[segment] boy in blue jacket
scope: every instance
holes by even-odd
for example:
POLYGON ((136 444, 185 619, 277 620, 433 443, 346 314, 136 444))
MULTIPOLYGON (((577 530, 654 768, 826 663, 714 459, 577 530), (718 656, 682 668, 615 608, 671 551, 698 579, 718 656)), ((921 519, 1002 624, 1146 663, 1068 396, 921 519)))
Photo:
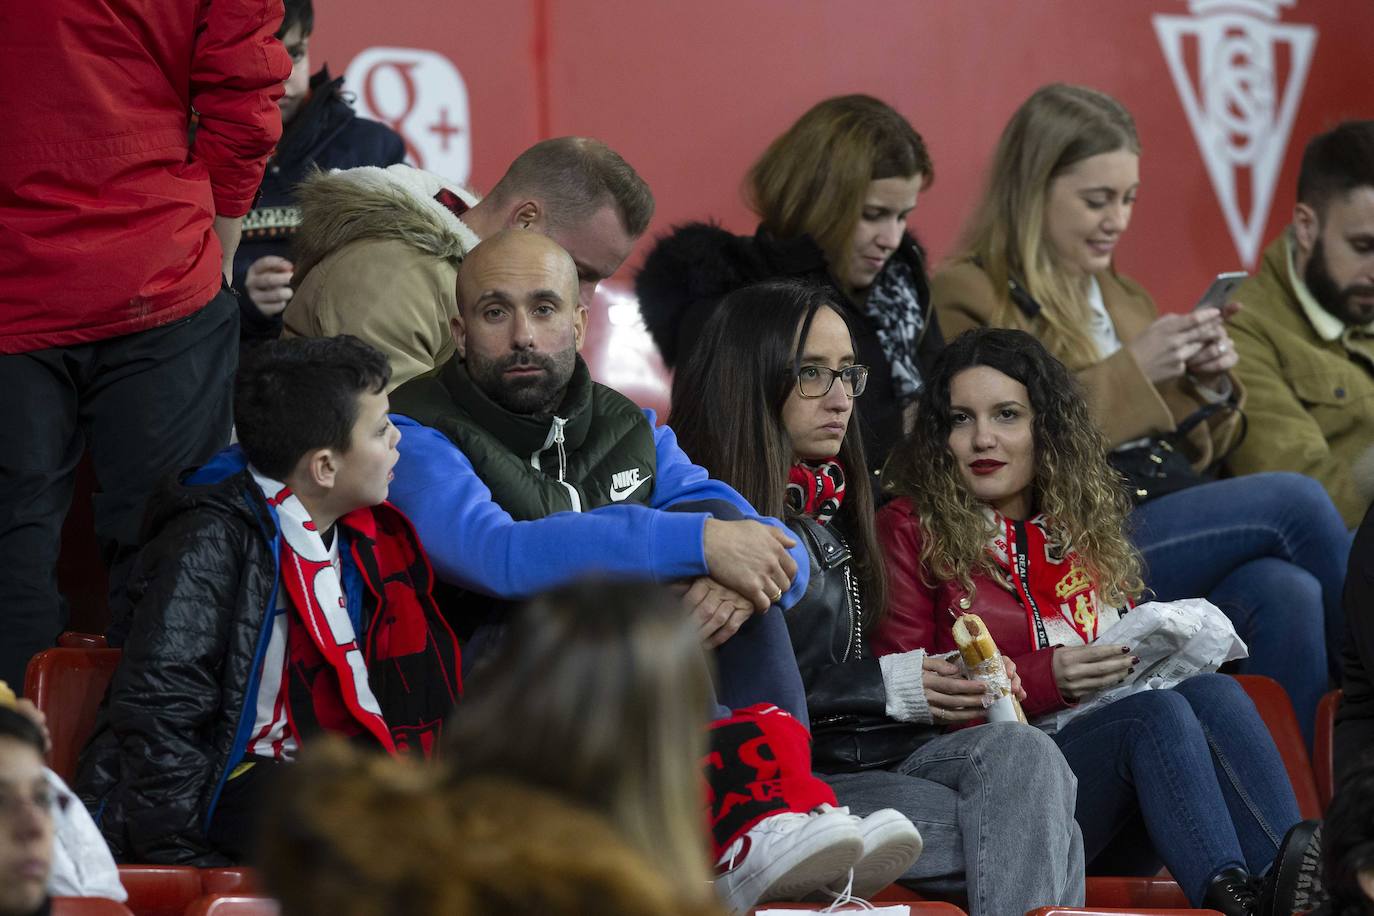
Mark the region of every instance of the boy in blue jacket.
POLYGON ((330 731, 396 754, 431 755, 460 690, 458 643, 431 598, 432 570, 406 517, 386 502, 400 435, 388 418, 388 364, 381 353, 352 337, 276 341, 259 348, 241 369, 234 397, 239 444, 160 493, 149 507, 145 545, 130 583, 132 619, 116 621, 109 638, 124 649, 97 732, 83 754, 76 785, 118 860, 172 864, 223 865, 246 858, 265 786, 313 735, 330 731))

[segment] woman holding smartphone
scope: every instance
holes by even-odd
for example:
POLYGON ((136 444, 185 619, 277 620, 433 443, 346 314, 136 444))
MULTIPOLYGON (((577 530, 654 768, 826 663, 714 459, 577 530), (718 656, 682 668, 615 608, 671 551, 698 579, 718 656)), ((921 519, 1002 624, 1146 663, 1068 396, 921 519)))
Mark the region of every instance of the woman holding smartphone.
POLYGON ((1232 619, 1251 652, 1241 670, 1273 677, 1286 687, 1310 743, 1315 709, 1328 679, 1328 642, 1342 632, 1341 594, 1350 536, 1320 484, 1299 474, 1273 473, 1209 482, 1192 475, 1213 466, 1243 434, 1243 392, 1229 372, 1237 360, 1224 323, 1234 305, 1161 316, 1146 290, 1113 269, 1114 250, 1126 232, 1139 190, 1140 145, 1131 116, 1118 101, 1092 89, 1058 84, 1039 89, 1015 112, 998 143, 984 195, 966 230, 960 254, 933 279, 932 293, 940 323, 948 337, 981 325, 1029 330, 1077 375, 1119 467, 1163 465, 1173 448, 1187 461, 1153 492, 1139 486, 1131 534, 1146 563, 1146 579, 1159 600, 1205 595, 1232 619))

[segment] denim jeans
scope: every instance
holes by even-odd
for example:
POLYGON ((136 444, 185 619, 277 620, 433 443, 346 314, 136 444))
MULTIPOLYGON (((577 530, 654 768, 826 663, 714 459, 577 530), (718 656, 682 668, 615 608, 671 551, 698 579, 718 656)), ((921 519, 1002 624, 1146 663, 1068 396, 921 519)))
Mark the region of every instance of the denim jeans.
POLYGON ((1173 690, 1142 691, 1074 720, 1054 738, 1078 779, 1077 818, 1083 834, 1085 856, 1091 871, 1152 874, 1162 860, 1194 905, 1199 904, 1209 880, 1226 867, 1242 867, 1258 876, 1270 865, 1286 832, 1301 816, 1281 758, 1254 705, 1234 679, 1217 673, 1192 676, 1173 690))
POLYGON ((894 808, 912 819, 924 839, 923 853, 900 881, 932 896, 967 898, 969 916, 1005 916, 1047 905, 1082 906, 1084 898, 1083 840, 1074 819, 1075 778, 1051 739, 1035 728, 1014 723, 996 723, 958 730, 932 739, 892 769, 821 775, 851 812, 863 817, 883 808, 894 808))
POLYGON ((766 613, 752 615, 730 639, 716 649, 716 719, 727 716, 729 710, 744 708, 759 703, 770 703, 787 711, 809 729, 809 720, 805 691, 783 613, 775 605, 766 613))
POLYGON ((1159 601, 1205 596, 1226 613, 1249 648, 1250 657, 1239 665, 1240 672, 1267 675, 1283 685, 1292 701, 1305 738, 1311 744, 1315 710, 1338 661, 1344 630, 1342 592, 1351 537, 1321 484, 1294 473, 1264 473, 1203 484, 1144 503, 1132 515, 1133 539, 1146 561, 1145 581, 1159 601))

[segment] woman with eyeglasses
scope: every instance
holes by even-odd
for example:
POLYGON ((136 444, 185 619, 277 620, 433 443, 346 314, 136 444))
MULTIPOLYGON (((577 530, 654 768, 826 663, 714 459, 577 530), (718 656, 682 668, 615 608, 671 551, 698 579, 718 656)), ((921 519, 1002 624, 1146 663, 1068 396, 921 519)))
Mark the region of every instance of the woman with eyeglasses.
POLYGON ((644 319, 668 367, 686 365, 709 318, 725 293, 767 279, 794 278, 829 288, 834 305, 845 313, 854 329, 858 356, 869 368, 867 392, 859 408, 869 469, 875 477, 887 452, 902 437, 905 413, 919 392, 924 369, 943 344, 931 305, 924 252, 905 227, 920 192, 933 181, 933 166, 922 137, 900 113, 878 99, 863 94, 829 98, 813 106, 767 148, 745 177, 745 195, 761 222, 753 236, 736 236, 714 224, 695 223, 679 227, 655 246, 635 282, 644 319))
POLYGON ((1036 336, 1081 381, 1094 419, 1106 436, 1118 468, 1137 468, 1133 486, 1140 503, 1132 510, 1130 536, 1143 555, 1151 588, 1158 599, 1205 596, 1229 616, 1251 652, 1240 671, 1271 676, 1286 688, 1309 744, 1316 710, 1343 637, 1342 590, 1351 537, 1321 484, 1300 474, 1272 473, 1217 480, 1199 475, 1222 459, 1243 432, 1243 392, 1229 371, 1237 359, 1224 325, 1230 306, 1161 316, 1146 290, 1115 270, 1115 252, 1124 239, 1139 193, 1141 147, 1131 115, 1112 97, 1088 88, 1057 84, 1038 89, 1011 117, 994 153, 984 194, 969 222, 959 254, 933 280, 933 296, 942 326, 951 336, 981 326, 1018 328, 1036 336), (1160 479, 1154 469, 1166 464, 1172 468, 1160 479))
MULTIPOLYGON (((697 463, 744 495, 762 513, 784 518, 809 550, 812 575, 807 593, 785 616, 805 687, 813 734, 813 767, 831 784, 840 802, 862 815, 890 806, 908 816, 924 837, 924 851, 900 879, 932 896, 966 897, 971 916, 1001 916, 1045 905, 1082 905, 1084 891, 1080 833, 1073 819, 1075 785, 1055 744, 1039 730, 1012 721, 945 734, 938 727, 983 716, 986 685, 964 678, 949 660, 917 651, 875 659, 868 640, 886 613, 888 588, 874 521, 874 493, 863 479, 864 445, 852 423, 855 407, 867 396, 873 368, 860 363, 852 319, 832 291, 791 281, 769 281, 728 294, 706 323, 697 349, 676 374, 671 421, 680 442, 697 463)), ((856 881, 853 890, 862 897, 878 889, 877 882, 856 881)))

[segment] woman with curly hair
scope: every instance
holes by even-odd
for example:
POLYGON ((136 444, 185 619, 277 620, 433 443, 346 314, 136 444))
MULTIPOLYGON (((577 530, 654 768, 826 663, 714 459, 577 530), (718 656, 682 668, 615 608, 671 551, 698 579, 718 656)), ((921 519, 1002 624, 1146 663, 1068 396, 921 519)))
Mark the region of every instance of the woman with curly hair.
MULTIPOLYGON (((1003 654, 1014 660, 1026 693, 1024 712, 1033 719, 1068 708, 1080 700, 1124 680, 1138 660, 1129 646, 1100 644, 1096 640, 1143 592, 1139 559, 1123 534, 1129 505, 1106 458, 1106 446, 1074 378, 1033 336, 1019 330, 985 329, 960 335, 938 358, 921 400, 914 431, 890 458, 884 481, 897 497, 877 514, 889 571, 890 612, 874 642, 879 653, 953 650, 952 623, 963 611, 979 613, 1003 654)), ((1173 690, 1142 691, 1078 717, 1053 736, 1078 779, 1077 815, 1089 867, 1156 869, 1161 858, 1194 904, 1233 916, 1268 913, 1275 889, 1261 890, 1254 877, 1274 860, 1284 835, 1300 818, 1282 760, 1253 704, 1233 679, 1215 673, 1192 676, 1173 690)))
POLYGON ((983 198, 973 213, 958 255, 935 275, 931 290, 942 328, 950 336, 981 325, 1028 330, 1074 372, 1119 467, 1136 470, 1130 536, 1143 555, 1149 585, 1161 600, 1204 595, 1228 615, 1251 652, 1241 671, 1273 677, 1286 688, 1309 743, 1317 704, 1324 693, 1343 633, 1342 588, 1351 537, 1321 483, 1299 474, 1278 472, 1211 481, 1205 473, 1218 465, 1243 433, 1244 391, 1229 371, 1237 359, 1224 322, 1236 306, 1161 315, 1146 290, 1114 269, 1114 253, 1125 236, 1140 188, 1140 144, 1131 114, 1111 96, 1083 87, 1051 84, 1038 90, 1011 116, 994 154, 983 198), (1154 470, 1162 465, 1172 468, 1162 480, 1154 470))
POLYGON ((792 281, 770 281, 738 290, 724 299, 703 330, 701 344, 675 377, 672 423, 684 448, 717 479, 727 482, 762 512, 786 519, 811 556, 808 592, 784 615, 806 691, 813 732, 812 765, 834 789, 840 803, 865 816, 892 807, 913 820, 924 839, 924 850, 915 863, 894 861, 895 873, 855 869, 854 890, 864 897, 896 877, 929 895, 965 898, 971 916, 1001 916, 1045 905, 1081 906, 1084 894, 1081 839, 1073 819, 1074 781, 1059 751, 1043 733, 1022 723, 998 723, 944 735, 941 725, 980 718, 987 685, 961 676, 956 665, 919 649, 878 660, 868 642, 886 612, 889 594, 875 526, 872 487, 849 481, 851 470, 865 468, 863 444, 853 422, 856 405, 866 395, 871 369, 860 362, 851 320, 828 291, 792 281))

